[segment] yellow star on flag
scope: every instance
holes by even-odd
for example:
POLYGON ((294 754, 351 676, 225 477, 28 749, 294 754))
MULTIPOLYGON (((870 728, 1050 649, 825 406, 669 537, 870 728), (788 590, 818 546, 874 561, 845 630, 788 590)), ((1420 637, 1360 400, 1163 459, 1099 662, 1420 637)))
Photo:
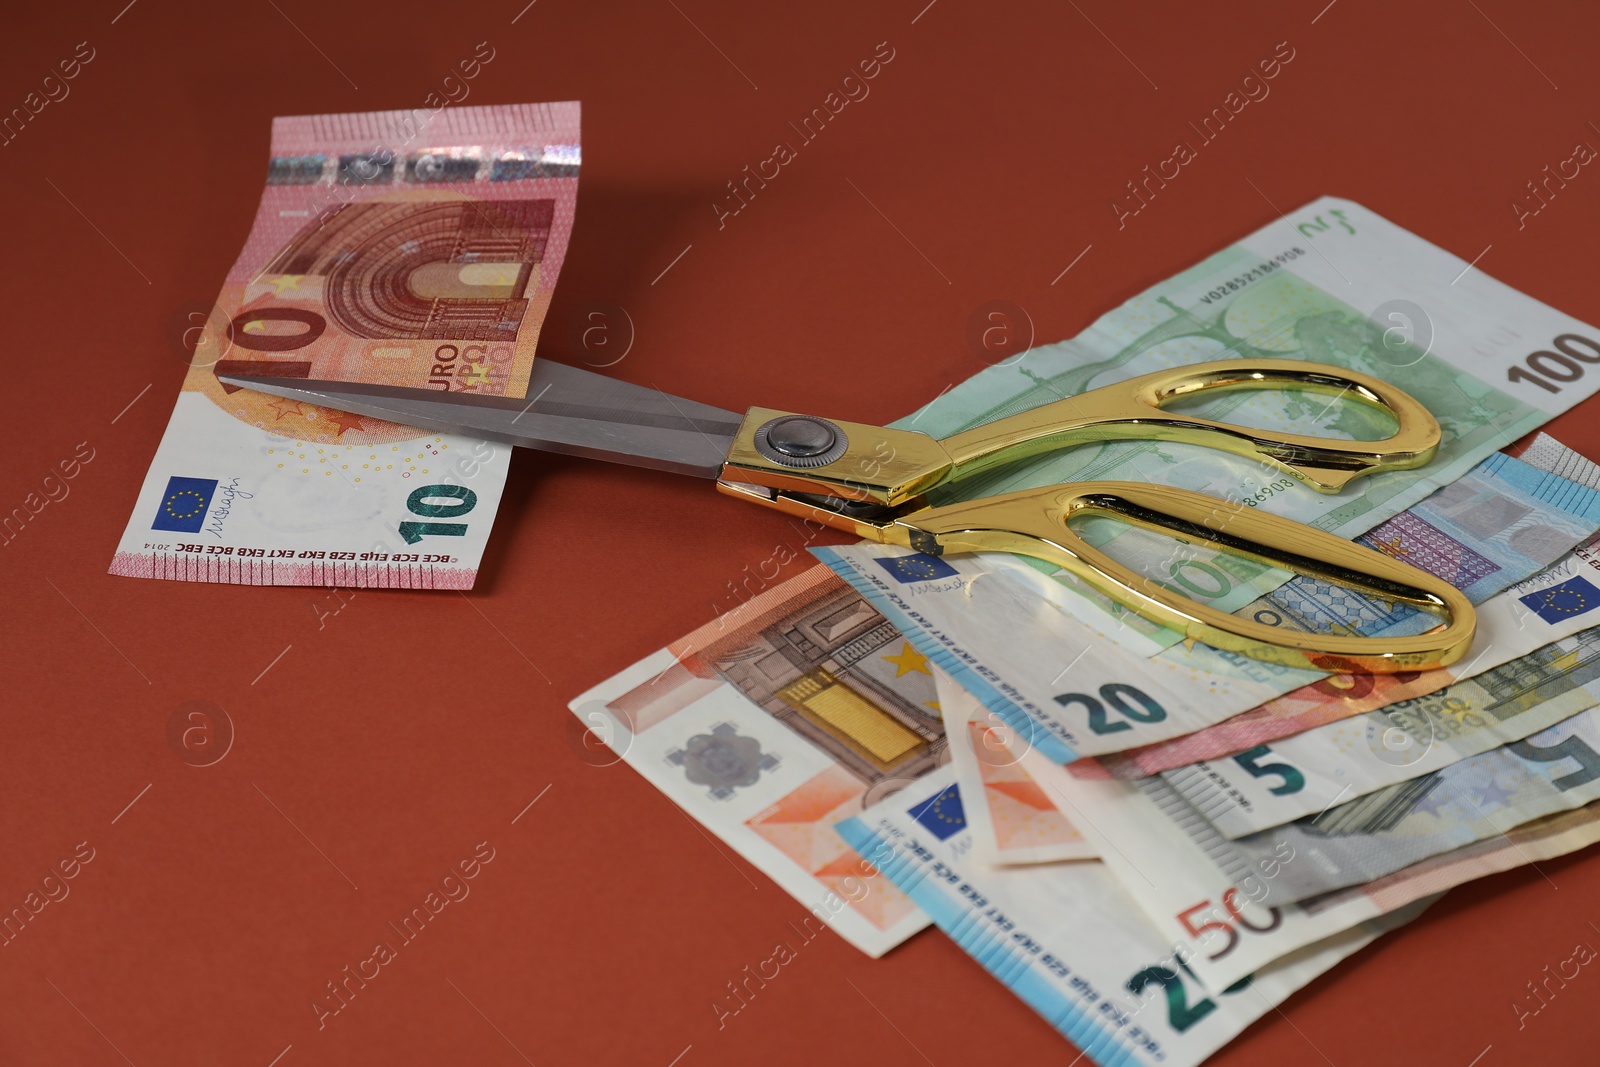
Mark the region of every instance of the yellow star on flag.
POLYGON ((458 376, 459 380, 465 381, 475 385, 487 385, 490 379, 489 369, 485 363, 473 363, 469 365, 470 369, 465 371, 458 376))
POLYGON ((268 280, 268 284, 274 285, 277 295, 281 297, 287 290, 299 290, 303 275, 278 275, 268 280))
POLYGON ((932 675, 927 666, 928 659, 907 642, 904 641, 902 651, 896 656, 882 656, 881 658, 896 665, 897 669, 896 678, 914 671, 932 675))

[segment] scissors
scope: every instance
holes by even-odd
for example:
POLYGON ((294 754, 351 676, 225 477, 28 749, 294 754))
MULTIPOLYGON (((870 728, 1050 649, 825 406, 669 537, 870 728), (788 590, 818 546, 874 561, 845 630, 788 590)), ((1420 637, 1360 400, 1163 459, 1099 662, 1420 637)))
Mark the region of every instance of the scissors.
POLYGON ((1264 462, 1327 494, 1366 474, 1425 466, 1436 454, 1442 431, 1433 416, 1410 395, 1369 375, 1313 362, 1269 359, 1222 360, 1146 374, 992 421, 947 438, 760 407, 738 414, 544 359, 532 366, 528 400, 264 375, 218 375, 227 384, 420 428, 714 479, 719 491, 869 539, 932 554, 990 551, 1027 555, 1064 568, 1125 607, 1194 640, 1270 663, 1329 671, 1385 673, 1441 667, 1462 657, 1475 634, 1475 612, 1469 601, 1449 583, 1388 556, 1306 525, 1193 491, 1136 482, 1079 482, 930 507, 926 493, 997 466, 1082 444, 1112 440, 1157 440, 1204 446, 1264 462), (1351 588, 1431 614, 1440 622, 1417 636, 1375 638, 1289 631, 1222 612, 1168 589, 1111 558, 1071 529, 1072 519, 1100 515, 1351 588), (1173 401, 1234 391, 1285 388, 1345 397, 1388 413, 1397 429, 1383 441, 1350 441, 1263 431, 1164 410, 1173 401))

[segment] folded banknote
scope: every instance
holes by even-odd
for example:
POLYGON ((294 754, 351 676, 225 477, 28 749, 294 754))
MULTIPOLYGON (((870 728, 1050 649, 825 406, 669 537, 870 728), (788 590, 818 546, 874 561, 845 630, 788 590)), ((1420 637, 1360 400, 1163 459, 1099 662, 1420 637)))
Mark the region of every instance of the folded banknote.
POLYGON ((841 824, 840 831, 854 849, 899 884, 951 939, 1098 1064, 1188 1067, 1197 1064, 1294 992, 1384 932, 1409 921, 1426 903, 1370 920, 1303 949, 1221 990, 1209 991, 1198 982, 1181 952, 1175 952, 1101 863, 1092 861, 991 868, 976 860, 961 788, 949 768, 925 777, 887 803, 841 824))
POLYGON ((540 327, 564 258, 573 218, 580 161, 579 106, 576 102, 279 118, 274 120, 266 184, 250 235, 209 315, 197 315, 184 331, 195 343, 191 366, 110 568, 120 575, 229 583, 464 589, 472 586, 508 473, 509 446, 397 425, 222 384, 218 374, 325 379, 520 398, 526 391, 540 327))
POLYGON ((1034 781, 1008 744, 1012 731, 1000 718, 934 667, 951 763, 964 800, 964 811, 971 830, 975 860, 993 864, 1027 864, 1097 858, 1095 850, 1034 781))

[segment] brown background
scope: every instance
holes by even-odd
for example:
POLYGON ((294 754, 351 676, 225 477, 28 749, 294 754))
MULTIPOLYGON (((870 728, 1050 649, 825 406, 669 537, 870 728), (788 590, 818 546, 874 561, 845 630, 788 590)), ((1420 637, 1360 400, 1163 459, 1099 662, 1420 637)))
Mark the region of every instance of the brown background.
MULTIPOLYGON (((704 484, 559 458, 518 454, 482 578, 471 595, 365 591, 318 625, 325 592, 138 581, 105 573, 184 371, 172 319, 212 299, 251 225, 273 115, 417 107, 481 40, 496 49, 467 103, 583 99, 585 156, 577 226, 540 352, 576 362, 572 326, 592 303, 626 308, 635 343, 610 373, 735 409, 758 402, 865 421, 897 418, 983 366, 966 335, 974 308, 1000 298, 1026 308, 1042 343, 1071 335, 1129 295, 1324 192, 1353 198, 1466 258, 1505 281, 1592 323, 1600 177, 1586 170, 1520 231, 1508 204, 1541 169, 1600 139, 1593 4, 1337 1, 1148 5, 806 4, 783 9, 699 0, 617 6, 548 0, 453 4, 171 3, 101 0, 3 16, 0 111, 9 111, 85 39, 97 57, 0 155, 6 344, 0 511, 18 504, 84 440, 95 459, 0 555, 3 747, 0 909, 10 910, 81 840, 97 855, 0 958, 0 1063, 84 1064, 603 1063, 645 1064, 1070 1062, 1073 1050, 937 932, 874 962, 827 934, 719 1032, 708 1004, 744 966, 765 958, 803 909, 749 866, 726 855, 625 766, 592 767, 575 747, 567 699, 706 620, 731 579, 798 536, 782 518, 714 495, 704 484), (483 839, 497 850, 471 889, 319 1033, 309 1002, 483 839), (1286 39, 1297 55, 1255 103, 1120 232, 1108 202, 1286 39), (884 40, 895 60, 744 212, 719 229, 710 204, 884 40), (168 745, 168 719, 191 699, 225 708, 238 734, 225 760, 197 769, 168 745)), ((1585 855, 1477 883, 1299 995, 1218 1056, 1217 1064, 1424 1062, 1449 1065, 1593 1062, 1600 977, 1586 971, 1519 1032, 1509 1003, 1580 940, 1600 945, 1600 857, 1585 855)), ((1553 424, 1562 439, 1600 459, 1594 404, 1553 424)))

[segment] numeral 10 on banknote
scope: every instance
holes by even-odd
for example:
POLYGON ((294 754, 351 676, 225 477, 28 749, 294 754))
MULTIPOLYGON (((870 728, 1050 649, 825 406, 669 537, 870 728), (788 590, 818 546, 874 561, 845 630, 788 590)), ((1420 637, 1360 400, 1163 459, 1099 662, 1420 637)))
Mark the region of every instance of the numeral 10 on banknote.
MULTIPOLYGON (((420 486, 407 497, 407 506, 411 513, 430 518, 455 518, 468 514, 477 506, 477 494, 462 486, 443 484, 420 486), (443 500, 449 503, 429 503, 443 500)), ((467 523, 423 522, 408 520, 399 523, 399 532, 407 544, 415 544, 427 536, 466 536, 467 523)))

